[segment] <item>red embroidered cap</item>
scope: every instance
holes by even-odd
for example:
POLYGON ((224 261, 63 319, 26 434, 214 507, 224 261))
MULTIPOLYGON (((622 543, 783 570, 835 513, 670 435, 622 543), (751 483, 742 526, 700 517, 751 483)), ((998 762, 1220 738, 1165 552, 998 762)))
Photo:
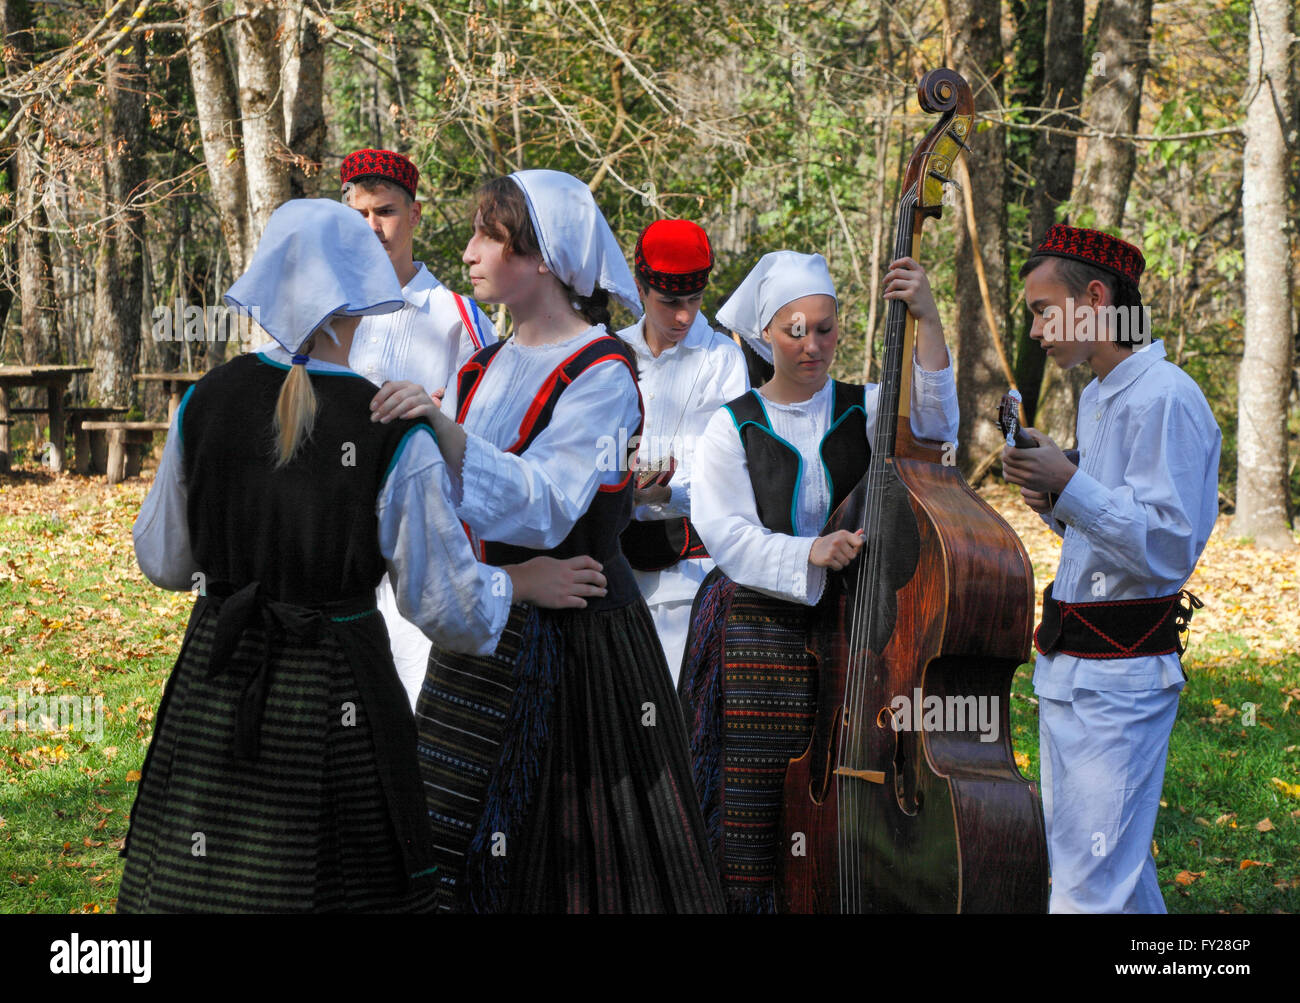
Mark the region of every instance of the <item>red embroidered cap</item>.
POLYGON ((634 255, 635 271, 644 283, 659 291, 673 295, 693 295, 705 289, 714 260, 706 232, 697 224, 684 220, 659 220, 646 227, 638 238, 634 255))
POLYGON ((365 178, 380 178, 393 182, 407 191, 415 200, 419 176, 417 168, 407 157, 393 151, 369 149, 362 149, 349 154, 343 161, 340 168, 341 181, 343 185, 365 178))
POLYGON ((1145 266, 1144 256, 1136 246, 1105 233, 1096 230, 1072 227, 1064 224, 1053 224, 1033 253, 1034 257, 1042 255, 1075 259, 1106 270, 1130 281, 1136 286, 1145 266))

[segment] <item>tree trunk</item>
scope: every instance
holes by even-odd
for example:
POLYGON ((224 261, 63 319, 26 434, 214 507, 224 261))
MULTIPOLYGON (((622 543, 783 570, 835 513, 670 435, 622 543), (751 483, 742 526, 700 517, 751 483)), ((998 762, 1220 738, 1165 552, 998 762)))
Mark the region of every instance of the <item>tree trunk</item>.
MULTIPOLYGON (((1085 72, 1089 89, 1082 114, 1090 128, 1109 133, 1133 133, 1137 131, 1144 77, 1148 62, 1152 0, 1102 0, 1093 21, 1098 26, 1097 43, 1085 72)), ((1076 224, 1114 231, 1121 227, 1136 161, 1135 144, 1130 139, 1091 137, 1087 140, 1080 182, 1072 200, 1080 209, 1076 224)), ((1040 414, 1035 417, 1038 425, 1062 445, 1074 442, 1078 397, 1093 375, 1086 365, 1067 372, 1050 374, 1045 382, 1040 414)))
MULTIPOLYGON (((970 137, 972 177, 968 192, 976 225, 973 241, 964 199, 957 198, 955 267, 957 275, 953 339, 956 345, 957 392, 961 414, 958 461, 967 472, 999 446, 1000 437, 996 426, 988 417, 1006 387, 1007 380, 995 340, 1006 335, 1008 328, 1007 262, 1005 188, 1006 135, 1000 128, 977 131, 970 137), (981 257, 986 288, 982 288, 975 259, 981 257)), ((951 42, 951 65, 972 84, 976 110, 994 110, 1001 105, 1001 68, 1003 61, 1000 0, 948 0, 947 13, 951 42)))
POLYGON ((1293 12, 1289 0, 1256 0, 1251 8, 1246 127, 1242 193, 1245 269, 1245 349, 1238 376, 1238 461, 1236 511, 1232 524, 1233 535, 1253 537, 1257 545, 1279 549, 1295 547, 1289 529, 1286 411, 1293 355, 1290 272, 1291 244, 1287 210, 1289 159, 1286 140, 1295 124, 1288 46, 1292 33, 1293 12))
POLYGON ((248 246, 254 249, 274 209, 290 198, 289 163, 284 141, 285 120, 281 96, 280 54, 276 36, 280 26, 277 8, 260 0, 239 0, 235 11, 240 17, 234 32, 238 57, 239 99, 242 116, 248 190, 248 246))
POLYGON ((289 180, 291 198, 318 197, 324 186, 320 172, 326 129, 323 106, 324 47, 315 22, 306 16, 302 4, 292 3, 286 8, 283 44, 284 65, 283 72, 284 108, 287 145, 294 157, 289 180))
POLYGON ((143 213, 133 203, 146 178, 143 156, 145 133, 144 95, 148 84, 144 56, 146 45, 143 33, 137 32, 121 48, 135 48, 128 56, 114 50, 105 60, 103 111, 104 162, 103 167, 103 214, 109 218, 99 238, 96 269, 92 395, 105 405, 129 405, 135 398, 134 374, 140 351, 144 226, 143 213))
MULTIPOLYGON (((1083 73, 1083 0, 1045 0, 1046 16, 1042 43, 1043 73, 1041 91, 1033 97, 1033 104, 1070 111, 1079 105, 1083 73)), ((1070 199, 1076 158, 1076 139, 1068 135, 1039 132, 1029 159, 1028 171, 1035 181, 1030 201, 1028 247, 1036 247, 1054 221, 1057 207, 1070 199)), ((1041 347, 1028 336, 1033 320, 1027 317, 1020 325, 1016 354, 1016 383, 1021 392, 1026 419, 1034 424, 1046 359, 1041 347)), ((1066 127, 1069 121, 1063 115, 1044 118, 1045 126, 1066 127)))
POLYGON ((213 27, 218 23, 220 7, 205 0, 189 0, 181 4, 185 20, 186 46, 206 166, 226 248, 236 275, 242 274, 253 250, 248 241, 248 201, 241 126, 232 74, 227 60, 220 29, 213 27))
MULTIPOLYGON (((1097 45, 1086 71, 1090 89, 1083 115, 1091 128, 1110 133, 1133 133, 1137 131, 1144 78, 1148 63, 1152 0, 1103 0, 1095 16, 1100 24, 1097 45)), ((1117 229, 1121 226, 1136 161, 1136 145, 1129 139, 1092 137, 1088 140, 1076 202, 1096 211, 1091 225, 1100 229, 1117 229)))
MULTIPOLYGON (((14 244, 18 283, 20 318, 20 357, 25 364, 55 364, 63 361, 59 341, 54 283, 50 256, 47 215, 44 206, 46 180, 40 169, 38 154, 43 138, 38 119, 30 116, 19 128, 16 151, 12 159, 16 226, 14 244)), ((32 11, 27 0, 4 0, 2 8, 6 75, 17 75, 32 64, 34 47, 32 11)))

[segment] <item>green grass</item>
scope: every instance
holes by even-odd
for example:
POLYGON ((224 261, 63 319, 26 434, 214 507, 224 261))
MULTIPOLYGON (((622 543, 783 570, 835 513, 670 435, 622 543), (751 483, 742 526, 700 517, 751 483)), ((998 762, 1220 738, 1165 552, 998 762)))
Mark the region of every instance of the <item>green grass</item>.
MULTIPOLYGON (((0 912, 112 911, 121 874, 119 850, 137 785, 127 777, 141 768, 161 690, 179 647, 192 597, 161 592, 145 581, 134 564, 130 528, 145 489, 138 480, 110 489, 71 477, 52 482, 36 474, 26 483, 0 478, 0 692, 0 700, 15 699, 21 690, 49 696, 103 696, 106 717, 102 738, 66 731, 0 731, 0 912)), ((1300 697, 1287 707, 1287 690, 1300 690, 1300 655, 1272 662, 1257 660, 1241 637, 1223 634, 1200 637, 1194 629, 1185 688, 1172 738, 1163 801, 1155 832, 1159 878, 1170 912, 1300 912, 1300 818, 1291 817, 1300 801, 1276 787, 1272 778, 1300 784, 1300 697), (1245 704, 1256 705, 1254 725, 1241 722, 1245 704), (1181 872, 1199 876, 1188 885, 1175 881, 1181 872), (1258 832, 1255 825, 1268 817, 1273 831, 1258 832)), ((1013 743, 1031 780, 1039 776, 1036 705, 1027 665, 1013 680, 1011 708, 1013 743)))
POLYGON ((152 731, 154 713, 185 622, 189 596, 169 596, 146 582, 133 564, 130 527, 143 492, 138 484, 114 489, 105 500, 83 505, 73 502, 60 516, 46 513, 0 518, 0 606, 5 612, 0 631, 0 699, 7 708, 20 697, 103 697, 102 735, 85 734, 93 722, 83 719, 82 730, 53 730, 34 719, 35 730, 20 731, 21 724, 6 721, 0 741, 0 912, 76 912, 112 909, 123 864, 118 855, 137 785, 126 776, 140 769, 152 731))

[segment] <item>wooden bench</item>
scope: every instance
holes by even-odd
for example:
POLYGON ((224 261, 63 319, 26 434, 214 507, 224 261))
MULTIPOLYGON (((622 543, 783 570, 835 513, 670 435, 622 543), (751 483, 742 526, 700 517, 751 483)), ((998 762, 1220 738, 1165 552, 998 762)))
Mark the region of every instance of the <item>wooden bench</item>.
MULTIPOLYGON (((71 434, 74 442, 75 455, 75 470, 78 474, 85 475, 90 473, 92 468, 90 436, 83 426, 86 421, 103 421, 125 415, 129 409, 123 406, 89 406, 73 405, 64 409, 67 433, 71 434)), ((10 408, 13 415, 47 415, 47 409, 35 407, 10 408)))
POLYGON ((144 455, 152 446, 155 433, 166 432, 169 426, 163 422, 84 421, 80 424, 89 440, 90 473, 106 473, 108 484, 115 484, 140 472, 144 455))

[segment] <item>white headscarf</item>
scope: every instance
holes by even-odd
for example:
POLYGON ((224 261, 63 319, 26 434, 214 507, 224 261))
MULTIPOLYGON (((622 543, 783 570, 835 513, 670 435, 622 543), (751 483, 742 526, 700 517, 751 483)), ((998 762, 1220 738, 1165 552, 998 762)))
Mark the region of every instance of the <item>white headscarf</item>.
POLYGON ((838 301, 825 258, 821 255, 782 250, 765 254, 750 272, 716 315, 716 322, 739 335, 769 364, 773 361, 771 345, 763 339, 762 333, 778 310, 788 303, 805 296, 819 294, 829 295, 838 301))
POLYGON ((274 211, 262 235, 250 265, 225 294, 226 304, 252 317, 284 350, 295 354, 312 333, 324 325, 328 331, 329 318, 336 315, 355 316, 395 312, 405 306, 401 288, 391 262, 375 234, 357 211, 330 199, 302 199, 286 202, 274 211))
POLYGON ((586 184, 569 174, 550 170, 527 170, 514 173, 509 176, 523 191, 531 220, 540 245, 542 258, 548 269, 580 296, 590 296, 597 286, 619 300, 638 318, 643 311, 633 278, 621 248, 586 184))

